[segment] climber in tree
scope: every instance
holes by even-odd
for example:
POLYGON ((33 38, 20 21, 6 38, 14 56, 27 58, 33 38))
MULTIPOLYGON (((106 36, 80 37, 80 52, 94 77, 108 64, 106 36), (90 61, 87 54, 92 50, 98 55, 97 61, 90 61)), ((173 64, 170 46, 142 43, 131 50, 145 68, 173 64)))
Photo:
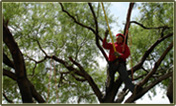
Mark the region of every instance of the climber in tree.
POLYGON ((104 40, 103 41, 103 46, 104 48, 109 50, 109 56, 108 58, 109 62, 109 66, 107 71, 108 77, 106 83, 107 87, 109 87, 111 83, 113 86, 114 76, 117 71, 118 71, 119 74, 121 79, 125 84, 126 87, 125 88, 129 89, 132 93, 133 91, 135 86, 132 82, 130 78, 129 79, 128 74, 126 68, 126 58, 128 58, 130 54, 130 52, 129 48, 125 43, 124 52, 122 51, 123 47, 124 37, 125 37, 124 35, 120 33, 116 35, 116 42, 114 43, 116 50, 116 51, 115 53, 113 47, 112 43, 107 43, 106 38, 107 40, 108 31, 106 31, 104 40))

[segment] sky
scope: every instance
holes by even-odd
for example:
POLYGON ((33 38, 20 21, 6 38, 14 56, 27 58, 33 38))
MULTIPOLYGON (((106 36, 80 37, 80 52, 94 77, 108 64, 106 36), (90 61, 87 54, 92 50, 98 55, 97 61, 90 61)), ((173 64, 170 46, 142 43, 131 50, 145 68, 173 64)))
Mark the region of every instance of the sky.
MULTIPOLYGON (((112 15, 113 13, 114 17, 118 17, 118 25, 116 24, 110 24, 111 28, 112 26, 111 32, 114 34, 119 33, 120 28, 122 31, 124 27, 123 23, 125 23, 126 19, 126 17, 129 5, 129 2, 113 2, 110 8, 110 10, 112 15)), ((162 89, 156 86, 156 92, 157 92, 156 96, 152 97, 154 98, 151 100, 148 95, 149 95, 153 96, 153 95, 150 91, 143 96, 143 97, 135 102, 138 104, 170 104, 170 103, 168 99, 165 95, 163 97, 163 94, 166 94, 166 92, 162 89)), ((140 17, 139 11, 137 7, 133 9, 131 16, 131 21, 135 19, 136 17, 140 17)), ((101 63, 100 62, 100 67, 106 67, 107 65, 106 66, 106 61, 104 59, 100 59, 101 63)), ((126 98, 130 96, 131 94, 129 93, 126 98)), ((139 5, 140 5, 140 3, 136 3, 139 5)))

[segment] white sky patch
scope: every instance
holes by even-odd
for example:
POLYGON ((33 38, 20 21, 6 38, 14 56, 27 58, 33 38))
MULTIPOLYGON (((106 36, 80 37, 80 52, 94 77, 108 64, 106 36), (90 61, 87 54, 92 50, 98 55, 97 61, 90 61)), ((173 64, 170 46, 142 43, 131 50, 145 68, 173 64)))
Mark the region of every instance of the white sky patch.
MULTIPOLYGON (((110 8, 111 12, 111 14, 112 14, 116 17, 114 18, 118 17, 118 20, 115 22, 119 25, 117 26, 115 23, 110 25, 114 26, 113 27, 111 30, 114 34, 119 33, 119 30, 123 30, 124 26, 125 27, 124 25, 126 21, 129 5, 129 2, 112 2, 112 4, 110 8)), ((131 14, 131 21, 135 20, 135 17, 139 17, 140 16, 139 13, 140 13, 138 8, 136 8, 134 7, 131 14)), ((140 3, 136 3, 136 5, 140 5, 140 3)))
POLYGON ((113 2, 111 8, 110 6, 111 11, 111 15, 112 13, 115 17, 116 19, 118 16, 118 21, 117 19, 116 23, 112 24, 110 24, 114 27, 110 30, 114 33, 113 34, 119 33, 119 30, 125 27, 124 26, 123 24, 125 23, 127 11, 128 10, 129 2, 113 2))
POLYGON ((107 67, 107 63, 106 60, 99 57, 97 57, 97 60, 99 64, 99 68, 106 68, 107 67))
POLYGON ((156 96, 153 97, 153 95, 150 91, 143 96, 142 99, 137 100, 136 103, 139 104, 150 104, 148 103, 153 104, 170 104, 170 103, 167 97, 165 97, 167 96, 162 94, 166 94, 165 90, 158 87, 156 87, 156 96), (148 93, 149 94, 152 96, 152 100, 148 97, 148 93))
MULTIPOLYGON (((167 97, 165 97, 167 96, 162 94, 166 94, 165 90, 158 87, 156 89, 156 96, 153 96, 153 95, 150 90, 149 92, 148 92, 142 97, 136 101, 134 102, 137 104, 170 104, 170 103, 167 97), (148 95, 151 95, 152 99, 150 99, 148 95)), ((123 102, 124 104, 124 101, 130 97, 131 96, 131 92, 129 93, 128 94, 125 98, 123 102)))

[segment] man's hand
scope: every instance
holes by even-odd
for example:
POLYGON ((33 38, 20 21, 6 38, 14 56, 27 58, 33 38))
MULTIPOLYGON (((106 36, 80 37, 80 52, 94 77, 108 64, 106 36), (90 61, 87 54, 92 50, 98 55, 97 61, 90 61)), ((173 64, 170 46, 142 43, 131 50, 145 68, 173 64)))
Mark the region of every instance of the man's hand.
POLYGON ((110 30, 106 29, 105 36, 105 38, 107 38, 109 31, 110 30))
POLYGON ((122 55, 118 52, 114 52, 114 55, 119 57, 120 56, 122 55))

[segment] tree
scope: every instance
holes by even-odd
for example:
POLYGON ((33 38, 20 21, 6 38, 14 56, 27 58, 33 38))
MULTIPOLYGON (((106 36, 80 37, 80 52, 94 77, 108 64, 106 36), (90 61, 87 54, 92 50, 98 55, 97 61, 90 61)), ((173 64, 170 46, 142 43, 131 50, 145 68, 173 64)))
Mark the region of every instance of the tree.
MULTIPOLYGON (((106 53, 101 45, 107 26, 100 5, 96 3, 16 3, 3 3, 3 77, 3 95, 4 99, 11 103, 13 102, 17 103, 19 102, 28 103, 37 102, 41 103, 45 102, 52 103, 60 102, 65 103, 92 103, 96 102, 103 103, 121 103, 126 95, 119 97, 117 95, 121 88, 123 89, 123 84, 118 74, 112 88, 107 92, 105 88, 106 73, 106 69, 100 69, 98 66, 97 56, 103 58, 108 62, 106 53), (19 91, 21 95, 17 95, 19 91)), ((155 86, 161 82, 161 86, 166 89, 166 88, 171 81, 171 77, 173 73, 173 48, 172 38, 173 34, 173 18, 168 16, 172 15, 173 3, 143 3, 139 9, 140 9, 143 16, 142 19, 136 19, 136 21, 129 21, 134 3, 130 3, 125 26, 124 31, 124 34, 128 28, 130 32, 127 36, 131 35, 133 39, 133 45, 131 48, 133 64, 134 80, 144 89, 134 92, 125 102, 131 103, 140 98, 155 86), (152 11, 156 12, 161 14, 153 14, 152 11), (152 22, 152 25, 148 24, 152 22)), ((166 94, 172 103, 173 98, 173 91, 166 94)), ((111 15, 107 14, 110 23, 115 22, 111 15)), ((108 2, 105 7, 108 14, 110 4, 109 6, 108 2)), ((129 75, 131 74, 130 68, 128 71, 129 75)), ((171 89, 172 87, 167 88, 171 89)))

